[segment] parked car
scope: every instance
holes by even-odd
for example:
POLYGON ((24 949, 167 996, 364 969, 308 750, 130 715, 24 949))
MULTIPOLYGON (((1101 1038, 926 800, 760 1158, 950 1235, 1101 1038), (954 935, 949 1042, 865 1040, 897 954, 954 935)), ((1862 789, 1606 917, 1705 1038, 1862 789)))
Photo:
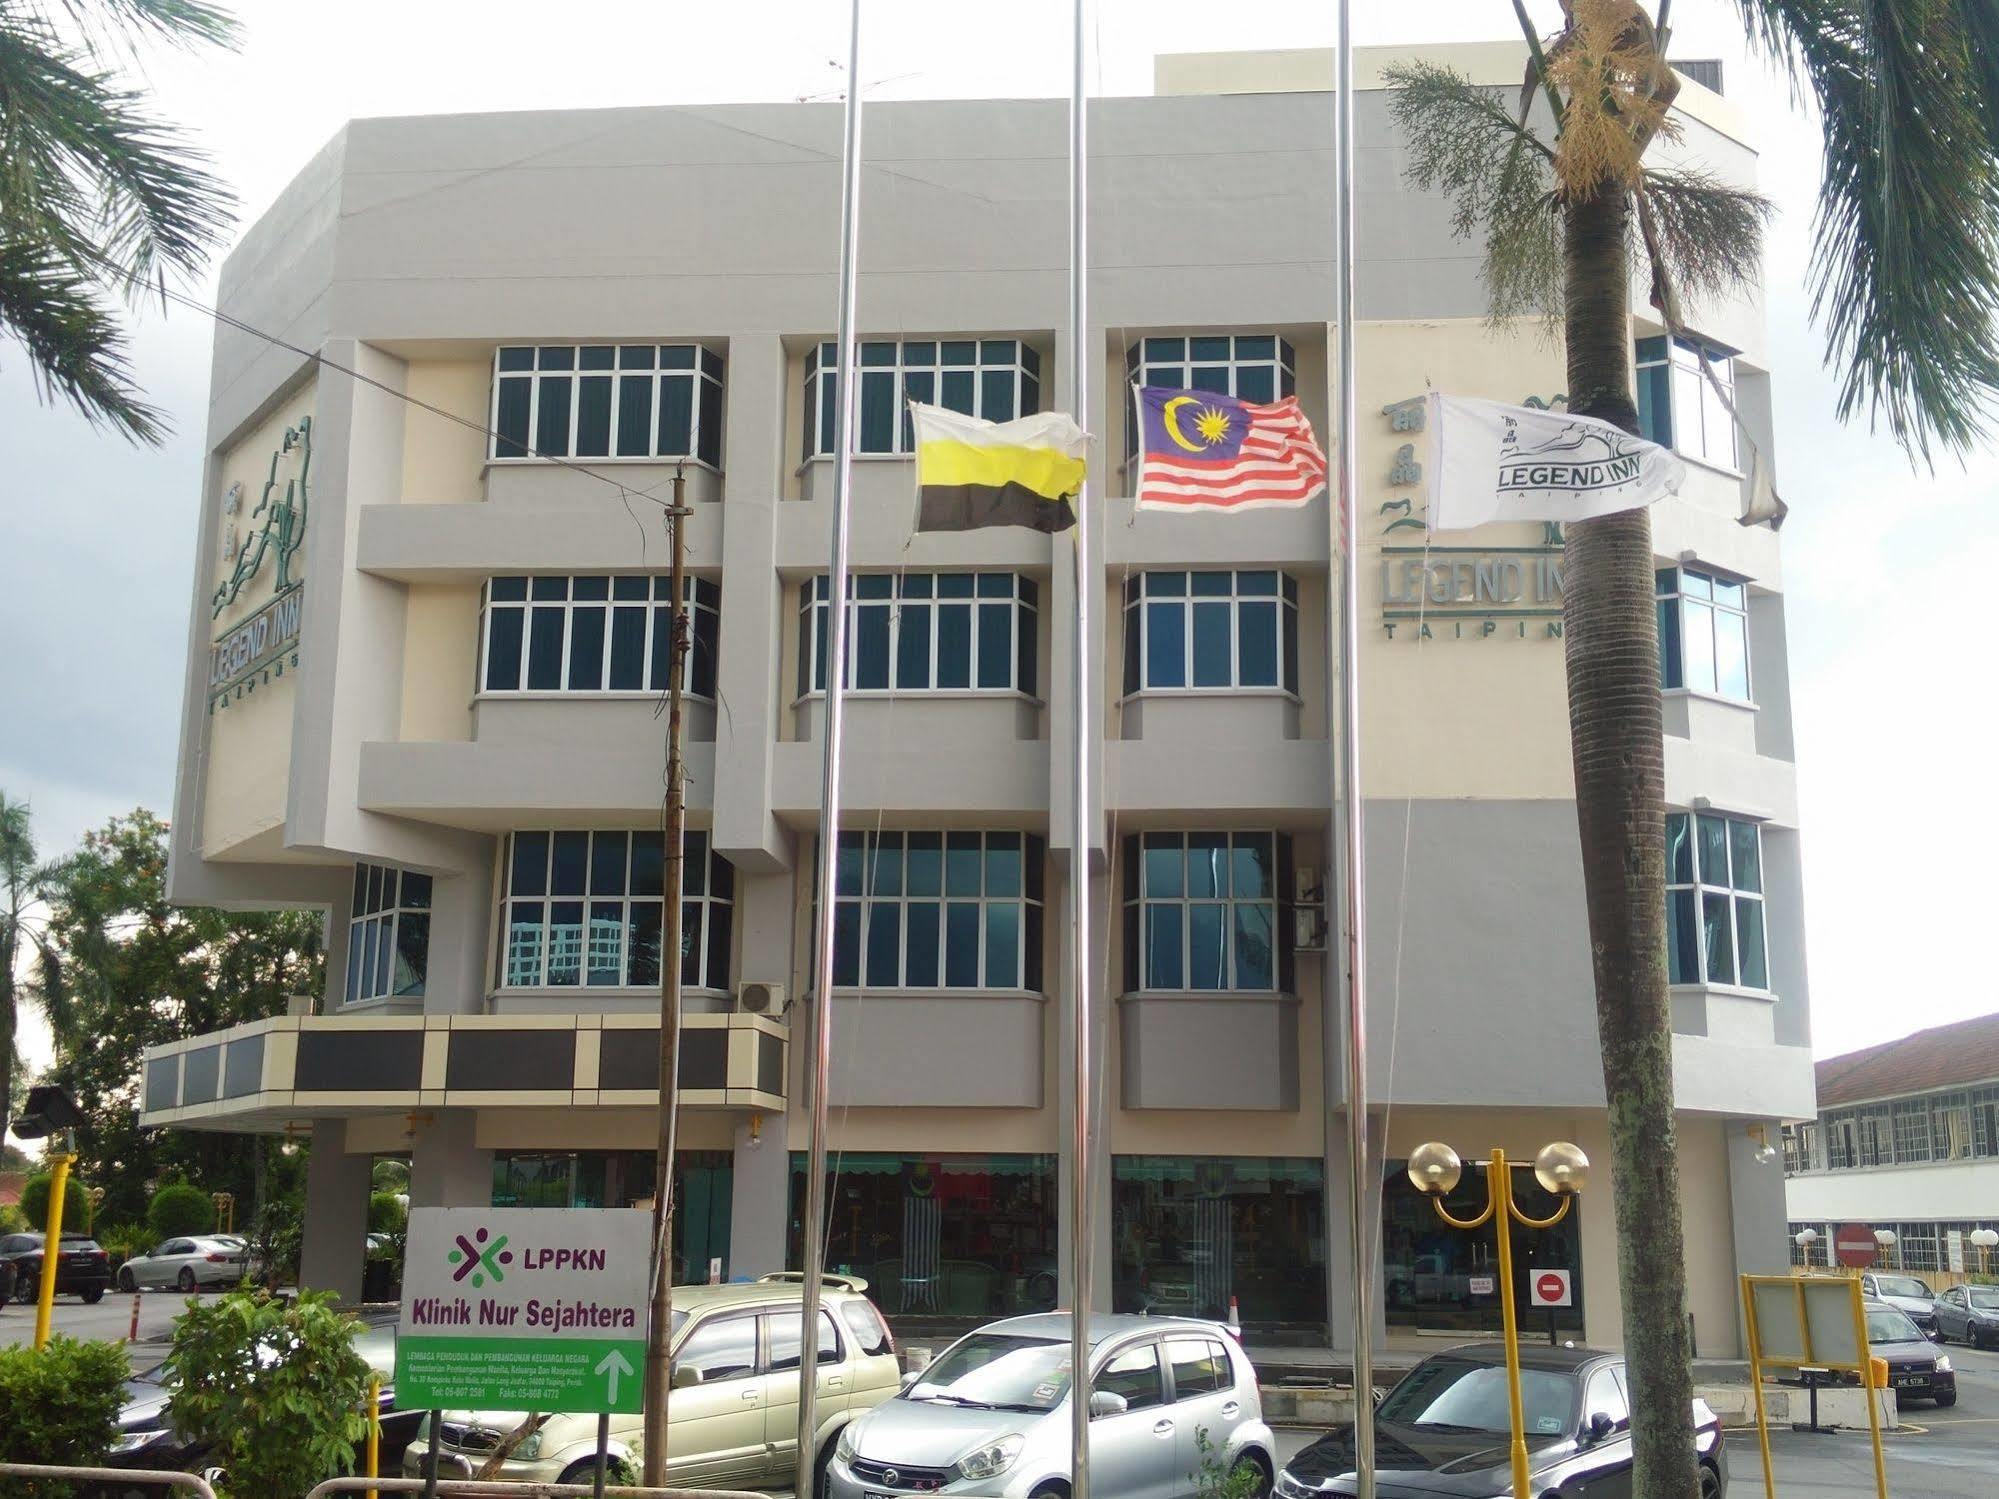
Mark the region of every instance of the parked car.
MULTIPOLYGON (((959 1339, 896 1395, 844 1429, 827 1471, 827 1499, 857 1499, 949 1489, 950 1494, 1025 1499, 1067 1492, 1071 1452, 1071 1318, 1046 1312, 999 1321, 959 1339)), ((1268 1495, 1276 1443, 1262 1416, 1254 1370, 1233 1337, 1218 1322, 1136 1315, 1099 1316, 1091 1320, 1091 1489, 1096 1495, 1152 1499, 1199 1494, 1213 1471, 1253 1470, 1255 1494, 1268 1495)))
POLYGON ((1861 1277, 1862 1296, 1879 1301, 1903 1311, 1928 1335, 1935 1336, 1938 1325, 1933 1293, 1926 1283, 1917 1277, 1877 1272, 1865 1272, 1861 1277))
MULTIPOLYGON (((796 1465, 803 1278, 786 1273, 747 1283, 675 1287, 667 1483, 671 1486, 714 1488, 788 1487, 796 1465)), ((900 1372, 891 1333, 857 1277, 826 1276, 817 1338, 821 1467, 850 1419, 896 1393, 900 1372)), ((590 1415, 553 1415, 502 1464, 498 1477, 515 1482, 587 1482, 595 1462, 597 1417, 590 1415)), ((447 1411, 439 1423, 439 1477, 469 1477, 524 1418, 519 1412, 447 1411)), ((610 1417, 608 1453, 614 1459, 632 1461, 644 1418, 628 1415, 610 1417)), ((430 1433, 427 1416, 402 1457, 406 1476, 423 1477, 430 1433)))
POLYGON ((1935 1304, 1938 1323, 1936 1335, 1939 1344, 1956 1339, 1977 1348, 1999 1344, 1999 1287, 1979 1285, 1951 1287, 1939 1295, 1935 1304))
MULTIPOLYGON (((208 1462, 208 1447, 185 1439, 172 1429, 167 1413, 172 1390, 163 1377, 160 1363, 136 1372, 127 1383, 125 1403, 119 1417, 120 1434, 107 1461, 109 1466, 154 1471, 200 1471, 208 1462)), ((379 1463, 382 1471, 394 1471, 425 1413, 396 1410, 393 1387, 395 1323, 392 1319, 361 1323, 355 1338, 355 1350, 383 1381, 379 1398, 381 1437, 379 1463)), ((365 1471, 365 1448, 357 1449, 357 1472, 365 1471)), ((147 1488, 144 1493, 157 1496, 158 1488, 147 1488)))
POLYGON ((166 1239, 153 1249, 126 1262, 117 1269, 116 1286, 122 1292, 169 1286, 191 1295, 202 1285, 235 1285, 244 1279, 248 1266, 247 1242, 231 1234, 166 1239))
POLYGON ((1957 1396, 1954 1371, 1949 1356, 1938 1351, 1928 1336, 1901 1309, 1876 1299, 1863 1302, 1869 1343, 1873 1356, 1887 1360, 1889 1368, 1889 1384, 1903 1404, 1912 1399, 1930 1399, 1939 1407, 1955 1406, 1957 1396))
MULTIPOLYGON (((1383 1499, 1428 1499, 1441 1494, 1471 1499, 1511 1494, 1509 1404, 1504 1349, 1499 1344, 1473 1344, 1437 1353, 1416 1366, 1379 1401, 1376 1417, 1377 1494, 1383 1499)), ((1533 1495, 1629 1493, 1633 1461, 1627 1375, 1621 1357, 1584 1348, 1521 1347, 1521 1393, 1533 1495)), ((1278 1499, 1308 1499, 1356 1492, 1353 1427, 1349 1422, 1304 1448, 1287 1463, 1277 1478, 1278 1499)), ((1694 1410, 1701 1499, 1721 1499, 1727 1492, 1727 1460, 1718 1416, 1698 1398, 1694 1410)))
MULTIPOLYGON (((100 1302, 112 1279, 108 1254, 87 1234, 62 1233, 58 1249, 56 1295, 78 1295, 86 1304, 100 1302)), ((39 1295, 45 1237, 38 1234, 17 1233, 0 1236, 0 1300, 35 1301, 39 1295)))

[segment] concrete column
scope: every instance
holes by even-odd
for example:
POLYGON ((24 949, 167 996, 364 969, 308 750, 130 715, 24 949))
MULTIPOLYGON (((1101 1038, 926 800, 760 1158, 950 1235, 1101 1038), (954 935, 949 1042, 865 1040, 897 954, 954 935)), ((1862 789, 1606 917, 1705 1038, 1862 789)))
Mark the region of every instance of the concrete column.
POLYGON ((301 1288, 333 1291, 343 1303, 357 1303, 361 1300, 371 1182, 372 1156, 346 1152, 346 1127, 341 1119, 315 1121, 308 1164, 300 1273, 301 1288))
POLYGON ((435 878, 424 1008, 430 1014, 476 1014, 484 1011, 492 958, 493 870, 499 844, 498 837, 483 836, 472 839, 471 856, 463 872, 435 878))
MULTIPOLYGON (((1724 1125, 1734 1270, 1738 1274, 1786 1274, 1790 1266, 1790 1248, 1784 1174, 1781 1158, 1764 1163, 1755 1159, 1760 1142, 1748 1132, 1755 1124, 1761 1124, 1767 1141, 1781 1150, 1781 1129, 1777 1120, 1734 1120, 1724 1125)), ((1735 1319, 1736 1350, 1701 1348, 1704 1356, 1731 1356, 1747 1345, 1738 1307, 1735 1319)))
POLYGON ((765 1117, 759 1142, 751 1144, 749 1120, 740 1121, 735 1125, 731 1220, 730 1277, 751 1279, 790 1268, 787 1252, 790 1217, 790 1174, 783 1119, 765 1117))
MULTIPOLYGON (((1072 1141, 1077 1093, 1072 1043, 1075 996, 1070 980, 1073 931, 1067 920, 1069 861, 1061 858, 1048 883, 1048 910, 1057 934, 1053 970, 1045 982, 1060 998, 1055 1010, 1059 1031, 1056 1037, 1058 1145, 1058 1280, 1061 1305, 1072 1306, 1075 1299, 1070 1243, 1074 1153, 1072 1141)), ((1098 992, 1092 1007, 1092 1061, 1099 1083, 1093 1103, 1093 1306, 1100 1311, 1112 1310, 1113 1245, 1110 1170, 1109 1111, 1114 1099, 1100 1083, 1106 1075, 1112 1029, 1107 1021, 1113 1007, 1110 994, 1098 992)), ((1092 881, 1092 909, 1100 928, 1108 880, 1100 873, 1092 881)), ((1100 953, 1111 938, 1109 931, 1097 930, 1093 944, 1100 953)))
POLYGON ((410 1183, 410 1207, 485 1207, 491 1204, 493 1176, 493 1151, 475 1147, 475 1114, 469 1111, 437 1110, 432 1122, 419 1128, 412 1151, 410 1183))

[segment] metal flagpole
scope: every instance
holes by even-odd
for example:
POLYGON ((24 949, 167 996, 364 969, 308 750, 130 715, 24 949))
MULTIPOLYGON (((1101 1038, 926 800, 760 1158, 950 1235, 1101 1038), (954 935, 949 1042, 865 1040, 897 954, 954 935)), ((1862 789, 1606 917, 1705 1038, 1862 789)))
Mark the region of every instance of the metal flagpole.
POLYGON ((1347 952, 1345 1007, 1349 1243, 1351 1272, 1356 1477, 1358 1499, 1374 1499, 1375 1447, 1371 1341, 1373 1306, 1370 1248, 1376 1226, 1367 1221, 1369 1165, 1366 1051, 1364 852, 1359 743, 1360 699, 1357 651, 1359 634, 1355 331, 1354 192, 1355 122, 1351 0, 1337 0, 1335 180, 1336 221, 1334 250, 1338 369, 1334 421, 1339 479, 1337 532, 1341 547, 1342 603, 1339 648, 1343 703, 1340 717, 1339 782, 1345 809, 1342 866, 1347 952))
POLYGON ((847 661, 848 516, 857 388, 855 347, 861 162, 861 0, 852 0, 844 117, 837 356, 837 419, 834 454, 823 768, 818 848, 812 1047, 808 1070, 809 1145, 805 1187, 795 1495, 808 1499, 814 1494, 817 1463, 817 1337, 825 1256, 826 1168, 838 837, 844 721, 844 679, 847 661))
MULTIPOLYGON (((1072 1151, 1070 1226, 1072 1293, 1072 1499, 1089 1499, 1090 1344, 1089 1323, 1093 1302, 1092 1102, 1090 876, 1094 832, 1090 812, 1092 637, 1094 577, 1089 543, 1091 524, 1088 474, 1075 495, 1074 558, 1076 585, 1073 736, 1074 740, 1070 883, 1072 1035, 1075 1112, 1072 1151)), ((1086 20, 1090 0, 1074 0, 1069 135, 1069 293, 1068 324, 1071 398, 1078 427, 1089 431, 1087 312, 1087 133, 1085 83, 1086 20)))

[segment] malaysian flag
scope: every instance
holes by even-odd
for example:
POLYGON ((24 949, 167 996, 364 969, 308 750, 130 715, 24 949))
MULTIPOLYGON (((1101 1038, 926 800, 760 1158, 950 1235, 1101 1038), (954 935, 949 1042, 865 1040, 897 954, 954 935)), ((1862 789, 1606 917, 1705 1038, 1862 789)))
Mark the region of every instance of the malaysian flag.
POLYGON ((1139 425, 1140 471, 1135 504, 1139 510, 1181 511, 1204 509, 1229 511, 1269 506, 1301 507, 1327 483, 1327 461, 1295 396, 1269 404, 1254 404, 1216 393, 1135 386, 1139 425))

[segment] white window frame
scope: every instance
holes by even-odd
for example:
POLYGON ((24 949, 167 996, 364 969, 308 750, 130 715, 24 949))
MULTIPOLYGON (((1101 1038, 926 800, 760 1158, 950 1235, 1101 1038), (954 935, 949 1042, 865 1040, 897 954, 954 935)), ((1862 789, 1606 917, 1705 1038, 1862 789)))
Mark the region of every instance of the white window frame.
MULTIPOLYGON (((856 375, 864 392, 870 375, 889 375, 893 382, 893 423, 889 448, 863 448, 861 404, 857 394, 855 409, 855 454, 862 457, 907 457, 914 453, 913 431, 906 411, 911 398, 996 422, 1008 420, 1040 410, 1040 355, 1028 342, 1017 338, 963 336, 860 340, 856 375), (1003 372, 1012 374, 1010 409, 1003 411, 987 410, 984 375, 1003 372), (968 410, 944 400, 945 372, 969 371, 972 379, 972 404, 968 410), (944 362, 944 345, 968 343, 973 346, 972 363, 944 362), (868 350, 893 349, 892 361, 867 364, 868 350), (929 379, 928 390, 911 394, 910 376, 929 379), (988 352, 990 346, 1009 345, 1011 356, 988 352), (931 358, 911 357, 928 348, 931 358)), ((836 414, 828 412, 824 386, 837 390, 837 343, 824 341, 807 352, 803 392, 805 419, 803 458, 808 461, 833 454, 836 414)))
POLYGON ((1130 573, 1123 587, 1123 622, 1127 643, 1137 633, 1137 683, 1131 682, 1120 669, 1124 698, 1146 695, 1209 695, 1226 692, 1266 693, 1279 692, 1301 701, 1297 660, 1299 615, 1297 578, 1281 569, 1180 569, 1162 568, 1130 573), (1242 681, 1241 607, 1248 603, 1274 603, 1277 607, 1277 682, 1246 684, 1242 681), (1191 681, 1194 657, 1194 605, 1228 605, 1230 681, 1220 684, 1195 684, 1191 681), (1182 685, 1156 685, 1149 681, 1152 607, 1179 604, 1182 612, 1183 656, 1190 680, 1182 685), (1222 572, 1229 578, 1229 591, 1221 594, 1193 594, 1192 577, 1197 572, 1222 572), (1278 591, 1271 594, 1241 592, 1241 577, 1255 573, 1275 573, 1278 591), (1187 586, 1181 594, 1150 593, 1151 579, 1178 576, 1187 586))
POLYGON ((841 842, 860 841, 861 893, 853 893, 837 880, 836 909, 859 907, 855 959, 857 983, 834 986, 844 992, 893 992, 915 988, 917 992, 947 992, 953 994, 1042 992, 1028 985, 1042 965, 1032 961, 1031 942, 1045 934, 1045 870, 1038 867, 1046 856, 1046 844, 1039 835, 1016 829, 917 829, 843 832, 841 842), (908 985, 908 906, 913 903, 938 906, 937 979, 933 985, 908 985), (950 984, 949 904, 972 903, 979 907, 976 967, 979 981, 974 985, 950 984), (987 908, 1006 903, 1020 906, 1013 985, 994 985, 990 982, 987 908), (899 949, 895 984, 875 984, 868 981, 869 930, 875 909, 890 905, 898 907, 899 949), (937 894, 909 894, 907 887, 908 839, 912 833, 939 836, 940 880, 937 894), (1019 894, 991 893, 986 888, 991 839, 996 836, 1020 839, 1021 879, 1019 894), (954 837, 979 837, 980 891, 975 897, 948 891, 950 840, 954 837), (883 836, 903 839, 903 875, 900 892, 871 893, 880 875, 878 849, 883 836))
POLYGON ((344 993, 347 1006, 424 997, 426 991, 428 947, 434 888, 431 876, 395 866, 358 861, 350 901, 347 958, 344 993), (413 988, 398 990, 394 984, 396 964, 401 954, 399 942, 403 920, 419 916, 424 922, 423 964, 413 988), (376 988, 374 976, 381 963, 362 961, 381 952, 384 941, 388 944, 389 987, 376 988), (412 879, 422 881, 431 893, 423 905, 411 904, 408 899, 412 879), (394 899, 385 899, 390 880, 395 882, 394 899))
MULTIPOLYGON (((528 699, 592 697, 616 699, 656 699, 668 690, 668 683, 651 683, 655 644, 660 634, 671 630, 670 574, 508 574, 489 577, 482 587, 475 697, 528 699), (643 608, 645 621, 641 660, 646 684, 638 688, 608 687, 614 610, 643 608), (554 688, 528 687, 533 634, 531 617, 537 609, 562 611, 561 682, 554 688), (569 687, 571 655, 575 642, 574 617, 578 608, 605 611, 597 687, 569 687), (524 615, 516 686, 488 685, 495 609, 518 610, 524 615), (577 599, 575 584, 580 577, 607 577, 607 596, 603 599, 577 599), (494 583, 516 579, 526 583, 525 599, 494 599, 494 583), (617 583, 635 576, 647 581, 646 598, 617 598, 617 583), (565 585, 562 599, 535 597, 536 584, 559 580, 565 585)), ((711 663, 718 665, 720 583, 690 574, 684 576, 683 594, 690 616, 690 647, 681 663, 682 691, 699 701, 712 701, 713 695, 696 689, 694 640, 707 636, 711 663)))
POLYGON ((497 346, 494 353, 489 413, 488 462, 499 464, 581 461, 591 464, 683 462, 720 474, 724 443, 726 359, 701 343, 683 342, 668 343, 551 343, 497 346), (606 454, 578 454, 576 447, 581 401, 577 381, 583 377, 608 377, 613 382, 606 454), (688 449, 685 454, 661 451, 658 428, 663 380, 692 378, 688 449), (640 454, 620 454, 619 432, 622 414, 621 382, 648 374, 652 376, 646 451, 640 454), (566 446, 564 453, 545 455, 536 450, 543 383, 566 376, 571 385, 566 446), (524 453, 505 453, 501 448, 518 445, 500 436, 500 410, 503 381, 526 379, 530 389, 524 453), (700 455, 704 418, 712 401, 716 452, 712 461, 700 455), (583 349, 610 349, 612 367, 581 369, 583 349), (665 368, 662 363, 667 350, 692 351, 692 367, 665 368), (568 369, 543 367, 544 351, 569 350, 572 358, 568 369), (523 349, 531 353, 530 368, 501 368, 506 356, 523 349), (627 367, 627 359, 640 350, 651 350, 652 367, 627 367))
POLYGON ((1723 344, 1697 337, 1683 338, 1661 334, 1638 340, 1635 368, 1641 384, 1650 370, 1666 367, 1667 414, 1671 429, 1671 446, 1676 452, 1705 466, 1734 474, 1741 473, 1739 433, 1701 372, 1701 360, 1707 359, 1732 402, 1737 401, 1736 351, 1723 344), (1725 456, 1708 431, 1718 424, 1726 434, 1725 456), (1699 432, 1698 444, 1686 441, 1690 427, 1699 432), (1688 391, 1693 392, 1690 414, 1689 405, 1688 391))
MULTIPOLYGON (((894 573, 891 598, 859 596, 860 579, 888 575, 849 573, 847 693, 923 696, 1014 695, 1034 698, 1041 640, 1038 580, 1016 571, 951 569, 937 572, 894 573), (888 683, 883 687, 857 688, 853 683, 859 668, 858 637, 861 611, 880 608, 889 610, 888 683), (938 685, 940 652, 939 607, 969 606, 968 684, 948 687, 938 685), (985 606, 1007 605, 1009 680, 1005 686, 983 686, 977 681, 985 606), (928 681, 922 686, 901 686, 901 635, 905 604, 929 607, 928 681), (1025 617, 1033 618, 1036 648, 1028 664, 1036 676, 1023 682, 1021 646, 1025 617), (973 594, 946 598, 939 593, 939 580, 944 576, 972 577, 973 594), (979 579, 998 576, 1011 580, 1011 591, 1003 595, 981 595, 979 579), (926 597, 909 594, 912 579, 927 579, 931 591, 926 597)), ((820 660, 830 653, 828 600, 831 579, 819 573, 800 586, 800 659, 798 665, 799 701, 823 695, 826 687, 820 676, 820 660)))
POLYGON ((1660 653, 1662 690, 1687 691, 1732 702, 1755 704, 1755 678, 1750 625, 1750 597, 1748 580, 1705 565, 1675 564, 1655 571, 1655 595, 1660 605, 1669 607, 1677 613, 1680 683, 1666 681, 1667 665, 1664 650, 1660 653), (1718 663, 1720 635, 1715 622, 1720 614, 1741 620, 1745 689, 1741 697, 1722 689, 1718 669, 1711 684, 1703 685, 1687 681, 1688 641, 1696 627, 1696 618, 1709 637, 1709 662, 1718 663), (1725 601, 1718 595, 1721 588, 1738 589, 1743 600, 1739 605, 1725 601), (1707 595, 1687 591, 1688 575, 1708 586, 1707 595))
POLYGON ((1128 923, 1136 907, 1137 973, 1126 975, 1126 984, 1136 992, 1190 994, 1272 994, 1282 992, 1285 970, 1283 947, 1285 835, 1273 828, 1223 829, 1155 829, 1136 834, 1138 854, 1135 887, 1124 892, 1123 903, 1128 923), (1271 887, 1268 896, 1240 897, 1234 893, 1232 873, 1228 896, 1191 896, 1187 894, 1188 840, 1192 837, 1223 837, 1225 860, 1231 871, 1238 840, 1269 839, 1271 887), (1270 912, 1270 984, 1246 988, 1237 983, 1238 967, 1235 954, 1237 906, 1267 907, 1270 912), (1195 906, 1223 906, 1223 960, 1229 982, 1218 986, 1193 985, 1191 909, 1195 906), (1180 910, 1181 982, 1176 985, 1159 984, 1152 973, 1148 911, 1154 907, 1177 906, 1180 910), (1148 888, 1147 841, 1161 838, 1177 838, 1183 863, 1180 895, 1153 895, 1148 888))
POLYGON ((1714 986, 1767 994, 1775 992, 1771 986, 1766 863, 1759 822, 1719 811, 1670 809, 1667 813, 1668 841, 1667 884, 1669 939, 1672 903, 1677 892, 1692 891, 1697 973, 1693 978, 1673 981, 1683 986, 1714 986), (1713 894, 1730 899, 1731 978, 1712 978, 1704 918, 1705 898, 1713 894), (1763 983, 1759 985, 1742 982, 1741 914, 1744 902, 1755 902, 1762 929, 1763 983), (1715 884, 1701 867, 1700 822, 1704 819, 1729 824, 1725 838, 1729 868, 1727 884, 1715 884), (1734 828, 1739 825, 1753 830, 1757 849, 1758 890, 1736 887, 1734 828), (1671 863, 1672 825, 1676 818, 1688 818, 1689 857, 1693 867, 1691 881, 1676 876, 1671 863))

